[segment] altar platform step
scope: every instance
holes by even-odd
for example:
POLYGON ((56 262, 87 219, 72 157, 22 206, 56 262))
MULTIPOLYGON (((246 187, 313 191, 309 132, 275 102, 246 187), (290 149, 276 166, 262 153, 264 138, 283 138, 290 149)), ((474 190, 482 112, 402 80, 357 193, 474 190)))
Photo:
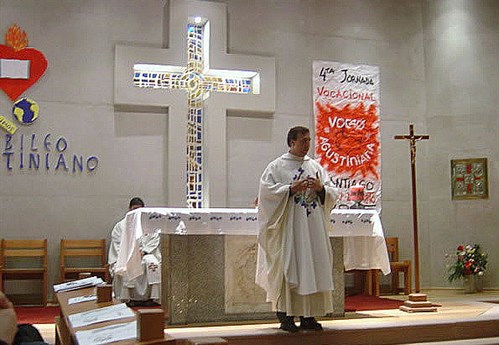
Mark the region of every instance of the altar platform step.
POLYGON ((378 344, 411 344, 424 342, 430 344, 498 344, 499 334, 499 304, 491 302, 465 302, 461 303, 443 303, 437 312, 425 313, 407 313, 400 310, 388 310, 348 313, 345 318, 338 318, 331 320, 320 320, 325 330, 321 332, 311 331, 301 331, 297 333, 288 333, 279 329, 279 323, 267 324, 226 325, 198 327, 166 328, 165 332, 169 337, 171 345, 189 345, 189 339, 200 337, 209 337, 226 339, 228 345, 287 345, 378 344))
MULTIPOLYGON (((228 340, 228 345, 296 345, 363 344, 396 344, 441 345, 484 345, 499 344, 499 290, 490 290, 475 294, 465 294, 460 290, 437 289, 435 290, 425 290, 430 300, 441 305, 436 312, 424 313, 407 313, 396 309, 347 313, 344 318, 320 320, 325 329, 323 333, 307 333, 289 334, 278 329, 278 323, 259 323, 255 321, 236 325, 210 325, 187 327, 166 326, 164 332, 168 338, 167 345, 187 345, 187 340, 196 337, 218 337, 228 340)), ((55 344, 55 324, 36 324, 46 342, 51 345, 55 344)), ((392 295, 387 297, 403 300, 407 300, 407 295, 392 295)))

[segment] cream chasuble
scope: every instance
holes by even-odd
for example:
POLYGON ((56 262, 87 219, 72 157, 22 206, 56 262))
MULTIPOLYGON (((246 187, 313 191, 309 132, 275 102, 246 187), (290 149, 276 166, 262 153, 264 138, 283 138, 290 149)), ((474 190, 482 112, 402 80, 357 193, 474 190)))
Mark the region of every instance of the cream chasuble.
POLYGON ((258 208, 259 244, 256 283, 267 291, 267 301, 272 302, 273 308, 295 316, 321 316, 333 311, 332 298, 333 283, 332 278, 332 251, 328 233, 330 225, 329 216, 337 197, 336 190, 331 186, 326 171, 314 160, 307 156, 302 158, 286 153, 269 164, 263 174, 260 181, 258 208), (308 177, 320 177, 325 189, 325 199, 323 205, 315 192, 310 190, 290 196, 290 186, 292 182, 308 177))
POLYGON ((136 249, 145 254, 141 256, 141 262, 142 272, 135 274, 134 278, 129 279, 127 275, 115 274, 119 250, 122 248, 129 248, 122 243, 122 237, 125 237, 125 242, 129 241, 126 231, 126 217, 116 224, 112 232, 108 258, 110 272, 113 277, 113 289, 117 298, 124 300, 132 300, 141 301, 150 299, 159 300, 161 291, 161 271, 160 267, 161 263, 160 240, 160 236, 158 233, 144 234, 138 239, 138 247, 136 249))

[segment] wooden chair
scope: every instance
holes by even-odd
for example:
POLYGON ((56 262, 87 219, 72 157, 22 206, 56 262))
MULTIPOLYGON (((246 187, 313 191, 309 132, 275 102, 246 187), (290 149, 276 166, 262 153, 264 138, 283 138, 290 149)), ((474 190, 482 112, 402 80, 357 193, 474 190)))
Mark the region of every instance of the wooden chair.
POLYGON ((380 295, 379 275, 380 269, 370 269, 368 270, 353 270, 345 271, 344 273, 348 274, 352 273, 354 276, 354 286, 350 289, 351 288, 346 289, 346 295, 354 295, 359 294, 378 296, 380 295))
POLYGON ((398 237, 386 237, 385 239, 390 262, 392 281, 392 293, 397 294, 400 292, 399 283, 399 273, 402 272, 404 273, 404 288, 403 290, 406 295, 410 294, 412 289, 411 282, 412 281, 411 262, 410 260, 399 261, 399 252, 398 237))
POLYGON ((109 282, 109 275, 106 251, 106 240, 104 239, 87 240, 61 239, 60 244, 60 282, 78 279, 81 273, 89 273, 93 276, 101 277, 105 282, 109 282))
POLYGON ((0 289, 5 292, 5 280, 39 280, 42 282, 41 297, 41 305, 45 306, 47 302, 47 239, 27 240, 13 240, 1 239, 0 266, 0 289))

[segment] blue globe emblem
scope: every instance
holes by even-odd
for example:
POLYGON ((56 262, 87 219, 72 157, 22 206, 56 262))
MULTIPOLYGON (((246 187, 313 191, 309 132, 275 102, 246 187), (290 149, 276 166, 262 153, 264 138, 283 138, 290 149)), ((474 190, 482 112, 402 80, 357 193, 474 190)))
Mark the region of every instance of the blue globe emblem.
POLYGON ((28 98, 23 98, 18 100, 14 103, 12 112, 14 116, 15 116, 19 123, 26 125, 33 123, 38 117, 39 113, 39 109, 38 104, 34 101, 28 98))

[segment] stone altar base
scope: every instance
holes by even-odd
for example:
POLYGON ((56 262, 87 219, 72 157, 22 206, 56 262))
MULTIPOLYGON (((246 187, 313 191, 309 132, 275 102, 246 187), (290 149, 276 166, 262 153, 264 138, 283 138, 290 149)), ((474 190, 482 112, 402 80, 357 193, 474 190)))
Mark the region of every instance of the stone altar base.
MULTIPOLYGON (((182 325, 200 323, 254 320, 274 320, 275 316, 270 304, 265 302, 265 291, 255 284, 256 259, 257 255, 257 237, 250 235, 185 235, 161 234, 162 270, 162 305, 167 311, 168 316, 167 325, 182 325)), ((333 276, 335 287, 333 299, 336 310, 331 316, 344 316, 344 310, 343 237, 331 237, 333 252, 333 276)))

